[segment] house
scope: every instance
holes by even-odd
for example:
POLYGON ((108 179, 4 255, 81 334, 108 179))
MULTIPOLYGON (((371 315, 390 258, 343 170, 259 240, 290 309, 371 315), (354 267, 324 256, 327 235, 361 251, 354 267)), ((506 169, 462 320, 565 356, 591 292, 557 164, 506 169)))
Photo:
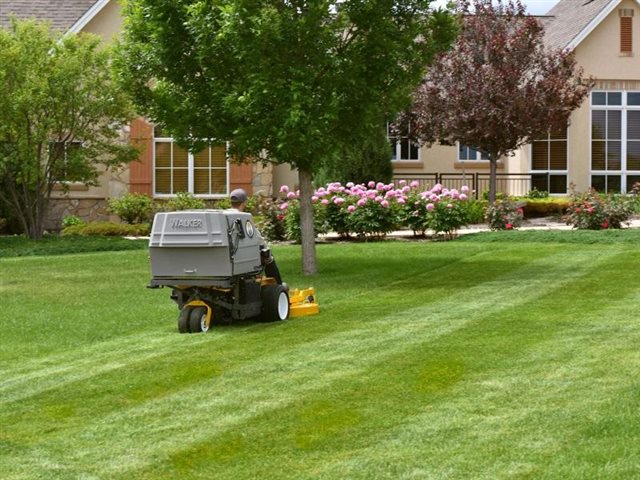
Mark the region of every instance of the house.
MULTIPOLYGON (((582 67, 586 76, 591 76, 597 81, 588 99, 571 115, 569 128, 562 132, 556 132, 517 151, 514 156, 500 159, 498 169, 498 189, 513 194, 524 195, 533 187, 560 195, 568 194, 572 186, 578 191, 584 191, 591 187, 604 192, 627 192, 640 178, 640 4, 634 0, 561 0, 541 20, 545 28, 545 44, 551 49, 574 49, 578 65, 582 67)), ((481 192, 488 189, 488 160, 479 152, 460 144, 454 147, 437 145, 430 148, 411 147, 405 139, 397 144, 393 161, 395 177, 400 178, 421 178, 431 184, 436 178, 443 183, 455 186, 465 182, 481 192)))
MULTIPOLYGON (((224 146, 213 147, 201 152, 193 153, 183 150, 174 143, 172 138, 156 129, 141 117, 133 121, 123 134, 123 139, 139 146, 141 150, 140 158, 121 171, 105 173, 100 180, 100 186, 88 188, 79 184, 71 186, 71 190, 66 195, 61 191, 54 192, 47 220, 47 228, 57 229, 64 215, 74 214, 90 220, 108 218, 107 199, 120 196, 127 192, 144 193, 157 198, 170 198, 178 191, 189 191, 202 198, 209 199, 226 198, 232 189, 242 187, 250 193, 272 195, 274 182, 291 182, 295 172, 287 166, 278 167, 229 163, 224 146)), ((123 25, 118 0, 1 0, 0 5, 0 27, 6 28, 12 15, 18 18, 32 18, 49 21, 54 29, 64 32, 89 32, 100 36, 104 42, 109 42, 119 34, 123 25)))
MULTIPOLYGON (((550 48, 575 49, 578 64, 598 81, 588 100, 573 113, 568 128, 521 149, 512 157, 500 159, 498 169, 498 189, 513 194, 525 194, 533 187, 555 194, 566 194, 572 184, 579 192, 591 187, 607 192, 629 191, 634 183, 640 180, 640 3, 635 0, 562 0, 541 19, 545 27, 545 41, 550 48)), ((55 228, 64 214, 76 214, 89 219, 105 218, 107 198, 119 196, 126 192, 146 193, 157 198, 169 198, 179 191, 188 191, 207 199, 224 198, 233 188, 242 187, 251 193, 273 195, 282 184, 296 184, 296 173, 287 166, 236 165, 228 162, 224 145, 196 153, 183 151, 168 137, 140 118, 133 121, 125 135, 126 139, 140 146, 142 152, 139 160, 120 172, 105 174, 99 187, 74 186, 68 194, 57 193, 50 216, 50 225, 55 228)), ((450 186, 471 185, 478 193, 488 189, 489 162, 481 153, 464 145, 419 147, 406 138, 392 138, 392 162, 395 178, 418 179, 429 185, 439 181, 450 186)), ((3 0, 0 4, 0 26, 7 27, 9 15, 50 20, 54 28, 70 32, 89 32, 99 35, 107 42, 119 34, 122 22, 118 0, 3 0)))

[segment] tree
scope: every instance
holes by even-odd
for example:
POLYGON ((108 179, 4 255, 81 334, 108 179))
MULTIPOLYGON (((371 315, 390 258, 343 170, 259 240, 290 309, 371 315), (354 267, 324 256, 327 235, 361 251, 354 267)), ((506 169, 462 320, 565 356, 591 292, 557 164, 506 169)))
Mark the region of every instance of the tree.
POLYGON ((133 148, 119 142, 121 127, 130 117, 130 104, 126 95, 121 91, 110 70, 108 50, 99 47, 99 37, 84 35, 62 36, 51 31, 46 23, 13 20, 9 29, 0 29, 0 183, 0 202, 14 215, 26 234, 33 239, 42 238, 45 216, 53 188, 57 185, 66 190, 71 182, 80 182, 87 186, 96 184, 105 167, 116 167, 135 158, 136 152, 133 148))
POLYGON ((302 256, 303 273, 316 273, 315 245, 311 203, 313 174, 346 145, 361 140, 363 134, 408 106, 410 94, 423 76, 425 68, 435 51, 449 45, 454 35, 454 25, 448 13, 429 11, 430 0, 130 0, 126 7, 122 66, 125 80, 145 114, 190 148, 197 149, 207 141, 231 141, 231 155, 259 161, 290 164, 298 169, 301 198, 302 256))
POLYGON ((571 112, 580 105, 589 92, 591 81, 582 77, 582 69, 577 69, 573 53, 568 51, 546 51, 543 42, 543 27, 536 19, 525 15, 525 9, 519 1, 485 0, 474 0, 472 5, 466 1, 459 3, 457 8, 462 17, 461 32, 452 49, 436 58, 425 79, 414 94, 414 104, 401 123, 410 125, 412 135, 428 144, 438 141, 445 144, 453 144, 457 141, 487 154, 490 162, 490 183, 489 200, 495 202, 497 160, 503 156, 512 155, 517 148, 545 135, 548 131, 566 127, 571 112))
POLYGON ((320 185, 332 182, 338 181, 344 184, 351 182, 358 184, 372 181, 388 183, 392 180, 393 170, 390 153, 391 147, 385 125, 379 125, 377 129, 369 133, 359 142, 346 146, 344 151, 338 153, 336 157, 327 161, 315 178, 316 182, 320 185))

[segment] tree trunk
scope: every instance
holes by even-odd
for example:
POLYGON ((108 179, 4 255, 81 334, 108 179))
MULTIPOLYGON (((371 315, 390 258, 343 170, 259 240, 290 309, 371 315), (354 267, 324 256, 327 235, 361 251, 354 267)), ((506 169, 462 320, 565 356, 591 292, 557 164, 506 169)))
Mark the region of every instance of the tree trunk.
POLYGON ((302 250, 302 270, 305 275, 313 275, 317 273, 315 238, 313 212, 313 207, 311 198, 313 194, 312 176, 311 172, 303 169, 299 169, 300 207, 301 244, 302 250))
POLYGON ((497 179, 497 155, 493 153, 490 153, 489 156, 490 169, 489 190, 489 204, 492 205, 494 204, 496 199, 497 179))

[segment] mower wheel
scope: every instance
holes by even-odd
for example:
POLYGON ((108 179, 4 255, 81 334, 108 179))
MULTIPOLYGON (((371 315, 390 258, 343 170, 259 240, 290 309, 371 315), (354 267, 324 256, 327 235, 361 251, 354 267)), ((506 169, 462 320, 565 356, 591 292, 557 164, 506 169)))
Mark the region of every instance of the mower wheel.
POLYGON ((189 316, 189 328, 191 333, 197 333, 201 332, 205 333, 209 330, 209 326, 206 323, 207 313, 207 309, 204 307, 196 307, 191 309, 189 316))
POLYGON ((282 321, 287 319, 289 315, 289 298, 287 290, 283 285, 267 285, 262 288, 262 311, 261 320, 267 322, 282 321))
POLYGON ((187 308, 183 308, 179 313, 178 322, 178 329, 179 333, 189 333, 189 315, 191 309, 187 308))

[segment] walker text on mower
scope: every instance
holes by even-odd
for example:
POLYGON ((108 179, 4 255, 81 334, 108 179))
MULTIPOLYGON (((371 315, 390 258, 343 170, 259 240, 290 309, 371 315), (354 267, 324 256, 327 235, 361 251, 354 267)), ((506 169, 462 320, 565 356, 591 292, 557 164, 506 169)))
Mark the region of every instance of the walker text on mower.
POLYGON ((154 219, 149 246, 152 274, 150 288, 168 287, 172 289, 171 297, 177 304, 180 311, 178 318, 178 330, 182 333, 206 332, 215 323, 227 323, 233 320, 253 318, 263 321, 280 321, 292 317, 319 313, 313 289, 289 291, 285 284, 278 284, 275 278, 265 276, 264 267, 271 255, 253 221, 251 214, 232 210, 191 210, 187 211, 157 213, 154 219))

